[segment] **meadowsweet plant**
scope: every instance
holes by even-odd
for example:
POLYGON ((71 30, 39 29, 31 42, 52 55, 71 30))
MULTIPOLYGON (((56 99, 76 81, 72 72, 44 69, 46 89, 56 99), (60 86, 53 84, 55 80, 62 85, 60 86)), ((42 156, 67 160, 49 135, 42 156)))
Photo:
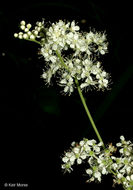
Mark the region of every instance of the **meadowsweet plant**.
POLYGON ((126 141, 124 137, 125 136, 120 136, 120 142, 116 144, 116 147, 111 144, 110 144, 104 148, 102 142, 97 143, 94 139, 90 140, 86 139, 85 138, 78 143, 74 142, 72 142, 70 149, 66 152, 65 153, 62 159, 63 163, 62 165, 62 169, 66 172, 71 172, 73 169, 73 165, 76 164, 78 165, 84 163, 88 163, 88 167, 85 172, 88 176, 88 178, 87 182, 93 182, 91 181, 101 182, 102 176, 103 175, 112 174, 114 184, 112 185, 118 184, 122 184, 124 189, 128 190, 132 190, 133 188, 133 145, 130 141, 126 141))
POLYGON ((78 143, 72 142, 70 149, 63 154, 61 167, 66 172, 72 172, 74 163, 78 165, 83 163, 87 163, 88 167, 85 172, 88 176, 88 182, 97 181, 101 182, 102 175, 112 174, 114 184, 121 184, 125 190, 133 190, 133 144, 129 141, 125 140, 124 136, 120 136, 120 142, 114 146, 111 144, 105 145, 101 137, 87 106, 82 92, 87 91, 92 89, 97 90, 101 90, 103 91, 108 88, 110 80, 110 76, 103 68, 100 58, 108 52, 108 44, 105 32, 98 32, 93 29, 88 32, 83 32, 75 21, 69 22, 65 22, 61 20, 55 23, 46 23, 45 20, 36 23, 34 28, 29 22, 28 24, 24 21, 20 21, 20 32, 14 34, 15 38, 23 39, 37 43, 40 47, 40 53, 44 60, 45 66, 43 72, 42 77, 47 85, 51 85, 53 77, 57 79, 57 84, 62 88, 61 92, 66 95, 70 95, 74 92, 75 88, 79 94, 80 98, 97 137, 99 142, 93 139, 89 140, 85 138, 78 143))

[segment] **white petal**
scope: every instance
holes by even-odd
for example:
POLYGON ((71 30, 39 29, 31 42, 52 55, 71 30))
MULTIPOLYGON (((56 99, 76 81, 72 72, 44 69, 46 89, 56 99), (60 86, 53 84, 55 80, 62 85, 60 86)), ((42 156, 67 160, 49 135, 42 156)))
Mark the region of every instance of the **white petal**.
POLYGON ((80 140, 80 144, 79 142, 80 146, 83 146, 85 142, 82 140, 81 142, 80 140))
POLYGON ((76 146, 73 150, 74 153, 77 154, 79 153, 79 148, 77 147, 76 146))
POLYGON ((105 53, 105 51, 104 50, 100 50, 100 52, 103 56, 105 53))
POLYGON ((118 179, 120 179, 124 176, 122 174, 118 173, 117 175, 118 179))
POLYGON ((66 79, 63 79, 59 82, 62 84, 66 84, 67 83, 66 79))
POLYGON ((77 160, 77 164, 81 164, 82 162, 82 161, 79 157, 77 160))
POLYGON ((63 156, 62 160, 65 164, 69 159, 70 158, 64 157, 63 156))
POLYGON ((74 140, 71 144, 71 146, 75 146, 76 142, 74 140))
POLYGON ((116 146, 119 147, 123 144, 120 143, 117 143, 116 146))
POLYGON ((129 177, 131 177, 131 180, 133 180, 133 174, 129 177))
POLYGON ((73 153, 71 152, 67 152, 65 155, 69 158, 73 156, 73 153))
POLYGON ((91 169, 87 169, 86 172, 87 174, 91 175, 93 173, 91 169))
POLYGON ((130 181, 130 177, 128 176, 125 178, 129 181, 130 181))
POLYGON ((100 182, 101 180, 101 173, 99 172, 95 172, 94 177, 98 179, 100 182))
POLYGON ((87 83, 83 83, 80 85, 81 89, 88 86, 88 84, 87 83))
POLYGON ((47 73, 43 73, 42 76, 42 78, 46 79, 47 77, 47 73))
POLYGON ((70 158, 70 162, 74 162, 76 158, 74 155, 70 158))
POLYGON ((120 138, 123 142, 125 140, 124 136, 120 136, 120 138))
POLYGON ((106 171, 105 166, 102 171, 103 176, 105 173, 106 175, 106 171))
POLYGON ((69 87, 67 85, 64 89, 65 94, 69 89, 69 87))
POLYGON ((86 154, 83 154, 80 156, 83 160, 86 159, 87 155, 86 154))
POLYGON ((75 26, 74 29, 77 31, 80 29, 79 26, 75 26))
POLYGON ((70 46, 72 49, 76 46, 74 44, 70 44, 70 46))
POLYGON ((57 50, 57 44, 54 44, 52 48, 53 50, 57 50))

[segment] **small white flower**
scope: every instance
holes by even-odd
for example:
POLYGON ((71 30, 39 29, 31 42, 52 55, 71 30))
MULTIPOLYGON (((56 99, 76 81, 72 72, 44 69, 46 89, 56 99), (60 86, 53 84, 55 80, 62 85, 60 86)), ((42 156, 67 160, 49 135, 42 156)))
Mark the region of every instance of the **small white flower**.
POLYGON ((84 161, 87 157, 87 154, 85 153, 81 154, 80 156, 84 161))
POLYGON ((64 89, 64 91, 66 94, 69 90, 69 87, 67 85, 64 89))
POLYGON ((24 31, 25 32, 27 33, 29 30, 29 28, 25 28, 24 31))
POLYGON ((69 159, 68 157, 63 157, 62 160, 64 163, 67 163, 69 159))
POLYGON ((30 23, 26 25, 29 30, 32 26, 30 23))
POLYGON ((38 31, 36 29, 34 32, 35 37, 36 36, 38 35, 38 31))
POLYGON ((82 89, 88 86, 88 84, 86 83, 82 83, 80 86, 81 90, 82 89))
POLYGON ((124 136, 120 136, 121 141, 125 141, 125 140, 124 136))
POLYGON ((118 179, 120 179, 124 176, 120 173, 117 174, 118 179))
POLYGON ((15 32, 14 37, 17 38, 18 36, 17 32, 16 34, 15 32))
POLYGON ((28 35, 27 34, 23 34, 23 38, 26 39, 28 38, 28 35))
POLYGON ((47 73, 44 72, 42 75, 42 78, 46 79, 47 77, 47 73))
POLYGON ((102 172, 103 175, 108 173, 105 167, 103 167, 102 172))
POLYGON ((115 163, 114 164, 113 162, 112 167, 115 171, 118 167, 119 166, 115 163))
POLYGON ((128 165, 126 168, 127 173, 130 173, 131 169, 130 165, 129 167, 128 165))
POLYGON ((101 54, 104 55, 105 53, 106 52, 102 49, 98 48, 101 54))
POLYGON ((74 154, 70 159, 70 162, 74 163, 72 162, 74 162, 76 158, 74 154))
POLYGON ((82 142, 81 140, 79 144, 81 145, 79 146, 83 146, 85 143, 83 139, 82 142))
POLYGON ((28 31, 27 34, 29 36, 32 34, 31 31, 28 31))
POLYGON ((53 44, 52 48, 53 50, 57 50, 58 46, 57 48, 57 44, 53 44))
POLYGON ((30 37, 31 40, 34 40, 35 39, 35 35, 31 34, 30 37))
POLYGON ((79 157, 77 160, 77 164, 81 164, 82 162, 82 161, 79 157))
POLYGON ((76 143, 74 140, 71 144, 72 147, 74 147, 76 143))
POLYGON ((92 149, 91 148, 87 143, 86 141, 85 144, 83 145, 83 149, 86 153, 90 153, 88 152, 92 149))
POLYGON ((96 178, 92 177, 88 180, 91 182, 95 180, 95 179, 96 178))
POLYGON ((49 60, 53 63, 55 63, 57 59, 57 57, 55 56, 50 56, 49 60))
POLYGON ((130 177, 128 176, 125 178, 129 181, 130 181, 130 177))
POLYGON ((75 22, 74 20, 71 24, 71 30, 74 32, 79 30, 80 29, 79 26, 75 26, 75 22))
POLYGON ((21 25, 25 25, 26 23, 24 20, 20 22, 21 25))
POLYGON ((119 147, 123 144, 120 143, 117 143, 116 146, 119 147))
POLYGON ((91 175, 93 173, 91 169, 87 169, 86 172, 87 174, 91 175))
POLYGON ((77 154, 79 153, 80 149, 77 147, 76 146, 73 150, 74 153, 77 154))
POLYGON ((93 140, 89 140, 88 139, 87 144, 92 146, 93 145, 96 143, 96 140, 92 139, 93 140))
POLYGON ((21 25, 20 28, 23 30, 25 30, 25 25, 21 25))
POLYGON ((100 148, 98 146, 94 146, 94 150, 97 152, 100 152, 100 148))
POLYGON ((23 34, 19 34, 18 37, 19 39, 23 39, 23 34))
POLYGON ((101 181, 101 173, 97 171, 97 172, 94 173, 94 177, 98 179, 98 181, 101 181))

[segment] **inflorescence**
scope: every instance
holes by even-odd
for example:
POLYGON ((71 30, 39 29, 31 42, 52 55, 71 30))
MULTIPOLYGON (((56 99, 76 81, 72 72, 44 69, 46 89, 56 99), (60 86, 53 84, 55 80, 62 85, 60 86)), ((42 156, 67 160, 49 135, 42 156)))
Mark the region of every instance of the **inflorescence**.
MULTIPOLYGON (((29 22, 27 25, 25 21, 21 21, 20 26, 21 32, 14 34, 14 37, 31 41, 35 42, 40 45, 40 54, 44 57, 45 63, 45 68, 41 77, 45 80, 46 84, 50 85, 53 77, 57 76, 57 83, 59 86, 63 86, 63 93, 71 95, 76 87, 81 90, 94 88, 98 90, 103 90, 108 87, 109 81, 109 74, 103 69, 101 61, 99 60, 101 55, 107 54, 108 44, 105 32, 97 32, 94 30, 90 30, 87 34, 87 32, 80 31, 80 27, 74 21, 70 22, 65 22, 61 20, 55 23, 49 24, 45 23, 44 20, 41 22, 37 22, 35 27, 32 30, 32 26, 29 22)), ((78 164, 87 163, 88 167, 86 170, 86 175, 88 175, 88 182, 97 181, 101 183, 102 175, 112 174, 114 179, 113 180, 114 184, 121 184, 125 190, 133 190, 133 142, 125 140, 124 136, 120 136, 120 142, 116 144, 116 147, 111 144, 105 147, 101 139, 99 144, 94 140, 89 140, 85 138, 78 143, 72 142, 70 149, 66 152, 64 154, 62 158, 62 169, 66 172, 72 172, 74 163, 78 164)))
POLYGON ((104 71, 102 67, 102 63, 99 61, 100 55, 104 55, 107 51, 108 43, 106 38, 106 34, 101 32, 91 31, 89 33, 85 32, 80 32, 80 28, 74 21, 70 22, 65 22, 59 19, 59 22, 53 23, 49 26, 44 21, 40 22, 37 22, 35 28, 31 29, 32 28, 31 24, 26 24, 26 21, 21 21, 20 26, 21 32, 13 34, 14 36, 20 39, 24 39, 36 42, 41 45, 40 52, 44 59, 46 63, 44 71, 42 77, 48 85, 51 84, 51 78, 57 74, 57 82, 59 86, 63 86, 63 93, 71 95, 71 94, 77 86, 76 85, 75 80, 78 80, 81 89, 90 89, 93 87, 99 90, 100 89, 105 90, 103 89, 108 88, 109 78, 109 74, 105 71, 104 71))
POLYGON ((111 144, 108 145, 108 147, 104 148, 102 142, 98 143, 94 140, 90 140, 86 139, 85 138, 78 143, 74 142, 72 142, 70 149, 66 152, 62 158, 62 169, 66 172, 70 172, 74 169, 71 167, 75 164, 79 164, 86 163, 88 164, 88 168, 86 170, 86 175, 87 173, 89 179, 86 181, 89 182, 96 181, 101 182, 102 175, 112 174, 114 178, 113 183, 114 181, 114 185, 117 184, 122 184, 124 189, 127 190, 133 190, 133 143, 130 142, 132 141, 126 141, 123 135, 120 138, 120 142, 116 144, 116 147, 111 144), (117 154, 119 156, 114 156, 117 154))

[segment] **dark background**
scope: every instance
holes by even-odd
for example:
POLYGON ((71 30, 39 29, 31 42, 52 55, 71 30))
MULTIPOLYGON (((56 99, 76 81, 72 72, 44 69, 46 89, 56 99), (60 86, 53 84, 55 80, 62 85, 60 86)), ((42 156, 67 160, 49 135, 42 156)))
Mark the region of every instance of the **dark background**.
MULTIPOLYGON (((0 7, 0 187, 3 188, 5 182, 10 183, 27 183, 30 189, 50 189, 54 184, 54 188, 62 189, 64 188, 77 189, 78 187, 84 189, 100 188, 107 189, 112 189, 112 178, 109 176, 105 176, 101 184, 86 184, 87 176, 83 175, 84 171, 81 167, 76 167, 73 173, 64 175, 60 167, 61 163, 61 157, 64 151, 68 149, 72 141, 79 141, 84 137, 91 139, 96 137, 91 127, 76 91, 70 97, 60 95, 60 88, 55 84, 51 87, 47 88, 40 76, 41 76, 44 63, 42 59, 38 59, 38 45, 31 42, 15 39, 12 34, 19 31, 18 25, 21 20, 25 20, 34 25, 36 21, 41 21, 42 18, 46 18, 46 21, 58 21, 59 19, 76 20, 82 29, 86 31, 91 27, 99 31, 106 31, 109 44, 109 53, 103 56, 103 65, 105 70, 111 74, 112 78, 111 90, 103 92, 98 92, 92 91, 84 94, 89 108, 93 116, 97 126, 103 139, 106 144, 111 142, 115 143, 119 141, 120 135, 124 135, 127 140, 132 140, 132 109, 133 105, 132 98, 133 67, 132 58, 132 14, 131 5, 129 1, 117 3, 114 1, 98 1, 90 0, 77 2, 71 1, 45 1, 29 2, 3 2, 0 7)), ((115 188, 122 189, 120 186, 115 188)))

